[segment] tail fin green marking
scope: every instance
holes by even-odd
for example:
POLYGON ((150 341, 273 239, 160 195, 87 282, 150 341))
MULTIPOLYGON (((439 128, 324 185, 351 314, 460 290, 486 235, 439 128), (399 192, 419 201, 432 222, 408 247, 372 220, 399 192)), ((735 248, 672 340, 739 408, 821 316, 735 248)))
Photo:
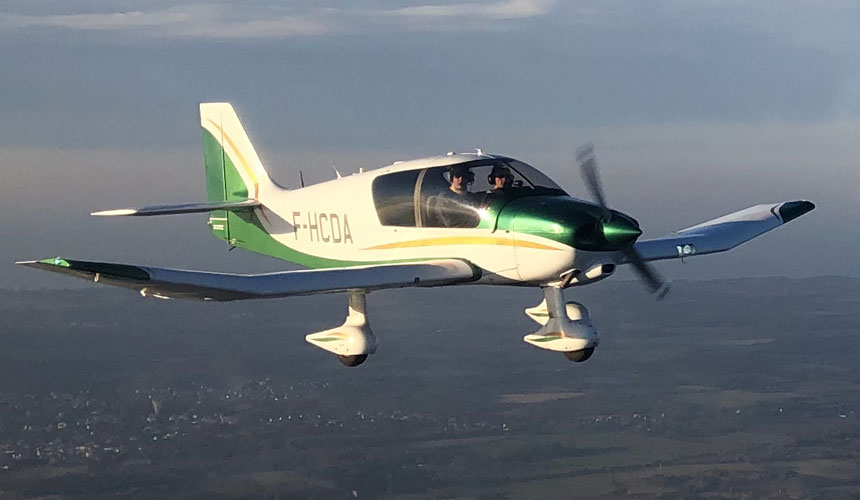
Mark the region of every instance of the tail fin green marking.
MULTIPOLYGON (((208 201, 215 202, 241 201, 249 199, 261 201, 261 190, 270 191, 274 185, 264 168, 233 108, 229 103, 200 103, 201 124, 203 131, 204 155, 208 201)), ((214 236, 233 244, 241 240, 242 235, 236 231, 238 227, 232 228, 230 223, 236 215, 228 210, 210 211, 209 225, 214 236)))
POLYGON ((203 135, 204 157, 207 188, 207 201, 214 202, 222 202, 227 201, 224 171, 224 151, 221 145, 221 141, 217 139, 207 130, 203 128, 203 135))
MULTIPOLYGON (((205 165, 207 190, 207 200, 213 202, 223 202, 227 201, 225 177, 225 160, 224 151, 217 139, 207 130, 203 128, 204 161, 205 165)), ((228 211, 223 210, 210 211, 209 224, 213 236, 222 240, 229 241, 228 211)))

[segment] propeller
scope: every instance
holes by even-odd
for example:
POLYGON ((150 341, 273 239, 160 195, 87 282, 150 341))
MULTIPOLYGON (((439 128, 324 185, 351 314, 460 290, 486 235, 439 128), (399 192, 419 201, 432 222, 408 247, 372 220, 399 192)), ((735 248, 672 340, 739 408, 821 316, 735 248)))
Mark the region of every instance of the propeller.
MULTIPOLYGON (((602 215, 600 222, 601 229, 606 233, 613 214, 607 204, 600 179, 593 145, 589 143, 579 147, 576 151, 576 159, 589 194, 601 209, 602 215)), ((620 249, 627 262, 631 264, 636 273, 652 294, 657 294, 657 299, 661 300, 668 294, 669 287, 652 266, 646 262, 635 248, 635 237, 629 239, 629 243, 620 249)))
POLYGON ((600 207, 603 213, 602 221, 608 221, 611 217, 611 213, 607 206, 598 171, 593 145, 589 143, 576 149, 576 159, 587 187, 589 193, 600 207))

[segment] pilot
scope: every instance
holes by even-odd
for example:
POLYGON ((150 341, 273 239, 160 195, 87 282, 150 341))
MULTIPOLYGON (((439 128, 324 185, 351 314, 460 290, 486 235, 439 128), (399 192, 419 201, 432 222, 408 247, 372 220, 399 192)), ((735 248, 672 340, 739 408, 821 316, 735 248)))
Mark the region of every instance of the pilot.
POLYGON ((505 189, 510 188, 513 184, 513 176, 511 173, 509 168, 503 165, 498 164, 493 166, 491 173, 488 176, 488 182, 493 187, 487 192, 491 194, 493 193, 500 194, 505 189))
POLYGON ((449 170, 449 188, 441 196, 436 211, 443 227, 476 227, 479 221, 475 206, 475 195, 468 190, 468 186, 474 182, 474 174, 466 165, 454 165, 449 170))
POLYGON ((449 188, 451 192, 458 196, 464 196, 468 198, 471 193, 468 190, 468 186, 474 182, 474 174, 466 165, 455 165, 449 170, 450 180, 450 184, 449 188))

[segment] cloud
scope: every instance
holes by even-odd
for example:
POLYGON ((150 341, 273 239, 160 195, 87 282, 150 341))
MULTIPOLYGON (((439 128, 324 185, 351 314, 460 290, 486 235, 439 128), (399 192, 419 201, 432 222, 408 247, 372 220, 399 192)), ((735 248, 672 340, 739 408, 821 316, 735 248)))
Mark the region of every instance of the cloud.
POLYGON ((224 5, 192 4, 184 6, 172 7, 158 10, 56 15, 23 15, 0 12, 0 27, 18 29, 38 27, 47 28, 60 28, 79 31, 100 32, 125 32, 154 37, 189 38, 259 38, 309 36, 330 33, 335 29, 327 20, 311 15, 287 15, 282 13, 249 17, 238 9, 224 5))
POLYGON ((86 32, 116 32, 154 38, 251 39, 300 37, 378 32, 380 28, 397 32, 405 30, 438 31, 449 31, 453 29, 477 29, 495 27, 507 21, 541 16, 548 13, 554 0, 504 0, 487 3, 424 4, 392 9, 329 8, 323 7, 305 9, 257 4, 252 9, 243 3, 199 3, 156 9, 113 12, 61 14, 22 14, 0 11, 0 29, 52 28, 86 32))
POLYGON ((384 14, 408 18, 418 18, 426 20, 443 20, 453 18, 465 18, 475 20, 505 20, 535 17, 547 14, 554 3, 552 0, 508 0, 488 4, 474 3, 467 3, 436 5, 424 5, 408 7, 380 12, 384 14))
MULTIPOLYGON (((579 0, 564 2, 553 0, 413 0, 406 2, 367 0, 340 2, 334 0, 298 1, 254 0, 201 0, 188 4, 170 0, 130 0, 110 3, 129 6, 129 10, 91 11, 100 3, 81 0, 67 0, 51 2, 33 2, 26 0, 7 0, 0 14, 0 31, 41 29, 100 34, 117 33, 132 40, 144 38, 170 39, 282 39, 301 37, 419 32, 457 32, 526 29, 525 21, 537 20, 563 32, 580 32, 592 29, 607 29, 625 33, 622 39, 637 35, 653 37, 654 32, 675 33, 697 30, 706 33, 718 29, 737 34, 752 33, 785 45, 811 47, 853 56, 860 34, 855 22, 860 6, 848 0, 837 0, 822 3, 810 0, 786 0, 779 2, 721 2, 717 0, 642 0, 638 2, 619 0, 579 0)), ((668 50, 685 50, 676 44, 667 44, 668 50)))

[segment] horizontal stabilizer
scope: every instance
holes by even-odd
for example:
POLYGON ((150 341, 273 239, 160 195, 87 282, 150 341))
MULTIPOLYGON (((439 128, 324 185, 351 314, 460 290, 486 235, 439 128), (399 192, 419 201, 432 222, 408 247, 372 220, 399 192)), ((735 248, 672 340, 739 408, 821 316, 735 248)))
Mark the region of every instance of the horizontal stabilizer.
POLYGON ((640 241, 635 244, 636 249, 645 261, 649 261, 678 258, 726 251, 784 224, 814 209, 815 205, 809 201, 801 200, 774 204, 757 205, 677 232, 661 238, 640 241))
POLYGON ((137 290, 141 295, 169 299, 182 299, 224 301, 267 298, 342 292, 353 290, 374 290, 409 287, 429 287, 467 283, 480 279, 481 271, 466 261, 458 259, 447 259, 327 269, 291 271, 262 274, 235 274, 182 270, 99 262, 80 261, 58 258, 20 262, 16 264, 69 275, 99 283, 137 290))
POLYGON ((251 210, 262 205, 259 201, 249 199, 247 200, 220 202, 194 203, 167 205, 150 206, 139 208, 130 208, 100 211, 91 213, 94 216, 150 216, 184 214, 208 212, 218 210, 251 210))

